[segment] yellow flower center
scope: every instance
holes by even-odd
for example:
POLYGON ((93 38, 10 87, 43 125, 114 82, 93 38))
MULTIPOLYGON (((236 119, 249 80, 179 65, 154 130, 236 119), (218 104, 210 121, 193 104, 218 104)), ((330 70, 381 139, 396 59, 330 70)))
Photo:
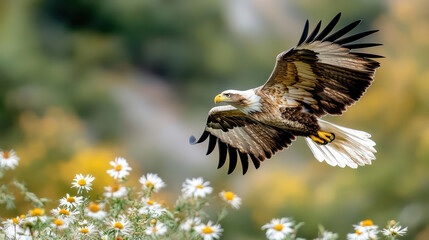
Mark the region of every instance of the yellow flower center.
POLYGON ((120 185, 118 184, 114 184, 116 185, 112 185, 111 188, 111 192, 114 193, 112 192, 116 192, 120 189, 120 185))
POLYGON ((68 197, 67 200, 67 202, 72 203, 76 202, 75 198, 73 197, 68 197))
POLYGON ((32 215, 30 216, 41 216, 43 213, 42 209, 38 208, 34 208, 36 209, 31 210, 30 214, 32 215))
POLYGON ((205 234, 209 234, 214 232, 212 228, 209 226, 207 226, 201 231, 205 234))
POLYGON ((153 232, 157 232, 159 230, 155 227, 153 227, 152 230, 153 232))
POLYGON ((117 166, 116 164, 115 170, 117 171, 121 171, 122 169, 122 167, 119 163, 117 166))
POLYGON ((16 218, 13 218, 12 220, 13 224, 18 224, 19 222, 20 221, 16 218))
POLYGON ((204 187, 200 184, 195 187, 201 189, 204 187))
POLYGON ((9 151, 4 151, 3 154, 3 158, 7 159, 11 156, 10 155, 9 151))
POLYGON ((233 192, 225 192, 224 196, 226 200, 231 201, 233 200, 235 196, 233 192))
POLYGON ((62 220, 58 219, 54 219, 53 221, 55 225, 60 226, 64 224, 64 222, 62 220))
POLYGON ((362 220, 361 226, 373 226, 374 225, 372 220, 368 219, 367 219, 363 221, 362 220))
POLYGON ((59 212, 60 215, 70 215, 70 212, 69 211, 65 209, 61 209, 59 212))
POLYGON ((19 216, 21 219, 25 219, 26 217, 27 216, 23 214, 19 216))
POLYGON ((99 211, 100 209, 99 205, 95 203, 91 203, 88 207, 91 212, 95 212, 94 213, 99 211))
POLYGON ((155 203, 151 200, 149 200, 146 202, 150 205, 153 205, 155 203))
POLYGON ((79 230, 80 232, 85 234, 89 232, 89 230, 85 228, 83 228, 79 230))
POLYGON ((274 229, 277 231, 282 231, 283 227, 283 225, 282 224, 278 224, 274 226, 274 229))
POLYGON ((114 228, 120 229, 124 229, 122 228, 124 227, 122 223, 118 222, 117 221, 114 225, 114 228))
POLYGON ((361 235, 363 233, 361 232, 358 230, 357 230, 354 232, 358 235, 361 235))
POLYGON ((149 222, 152 224, 156 224, 157 220, 155 219, 153 219, 149 222))
POLYGON ((147 181, 145 185, 147 186, 145 187, 152 188, 154 187, 154 185, 151 181, 147 181))
POLYGON ((85 179, 81 179, 78 181, 78 185, 83 186, 85 186, 87 184, 85 179))

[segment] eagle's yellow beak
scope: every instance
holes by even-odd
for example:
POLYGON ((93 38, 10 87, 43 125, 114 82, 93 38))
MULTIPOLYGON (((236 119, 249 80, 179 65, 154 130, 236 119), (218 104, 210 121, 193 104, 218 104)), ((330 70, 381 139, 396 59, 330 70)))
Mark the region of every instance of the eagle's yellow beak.
POLYGON ((221 94, 220 94, 216 96, 214 100, 215 104, 226 100, 230 100, 231 99, 224 96, 221 94))

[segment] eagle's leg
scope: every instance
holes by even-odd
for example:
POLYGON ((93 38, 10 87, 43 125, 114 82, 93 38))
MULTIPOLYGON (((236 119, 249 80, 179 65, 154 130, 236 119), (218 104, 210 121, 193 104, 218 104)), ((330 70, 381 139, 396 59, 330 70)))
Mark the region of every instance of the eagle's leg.
POLYGON ((335 134, 333 133, 325 132, 321 131, 317 131, 317 136, 315 135, 310 135, 310 138, 316 143, 320 145, 325 145, 331 142, 335 139, 335 134))
POLYGON ((302 107, 288 107, 282 108, 280 110, 284 119, 287 120, 289 126, 296 136, 304 136, 309 137, 316 143, 320 145, 325 145, 333 141, 335 137, 334 133, 329 132, 321 131, 317 118, 312 114, 304 112, 302 107))

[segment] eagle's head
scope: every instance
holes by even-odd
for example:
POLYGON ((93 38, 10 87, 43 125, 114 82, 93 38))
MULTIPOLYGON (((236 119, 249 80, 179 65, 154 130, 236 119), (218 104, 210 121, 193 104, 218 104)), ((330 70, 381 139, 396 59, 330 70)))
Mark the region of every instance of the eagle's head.
POLYGON ((214 101, 215 103, 224 102, 235 107, 245 113, 255 112, 257 111, 261 111, 260 107, 261 105, 260 100, 260 96, 257 95, 253 89, 249 89, 251 90, 242 91, 236 90, 226 90, 224 91, 220 94, 215 97, 214 101))

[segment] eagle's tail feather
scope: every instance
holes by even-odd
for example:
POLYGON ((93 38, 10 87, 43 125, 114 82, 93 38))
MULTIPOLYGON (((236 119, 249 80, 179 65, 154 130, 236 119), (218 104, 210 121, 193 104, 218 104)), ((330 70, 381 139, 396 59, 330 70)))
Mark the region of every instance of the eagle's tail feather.
POLYGON ((352 168, 356 168, 367 164, 371 164, 371 161, 375 159, 374 153, 376 153, 375 147, 375 142, 370 139, 371 135, 365 132, 344 127, 333 124, 319 119, 319 126, 321 127, 321 131, 335 133, 335 140, 325 145, 321 145, 317 144, 309 137, 306 138, 306 142, 316 158, 321 162, 325 161, 330 165, 343 167, 348 166, 352 168))

